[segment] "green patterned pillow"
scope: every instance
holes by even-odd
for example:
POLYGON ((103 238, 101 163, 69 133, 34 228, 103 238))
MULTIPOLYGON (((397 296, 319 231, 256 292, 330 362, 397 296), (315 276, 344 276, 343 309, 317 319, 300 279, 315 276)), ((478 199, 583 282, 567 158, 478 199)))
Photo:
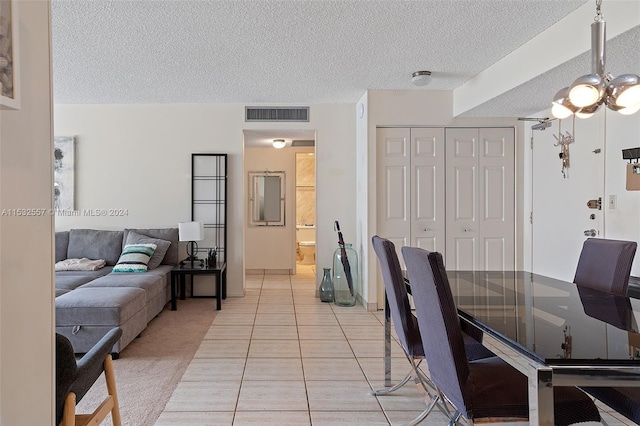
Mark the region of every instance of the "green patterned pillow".
POLYGON ((130 244, 125 246, 116 265, 114 267, 112 272, 133 272, 142 273, 147 272, 147 266, 150 259, 158 246, 155 244, 130 244))

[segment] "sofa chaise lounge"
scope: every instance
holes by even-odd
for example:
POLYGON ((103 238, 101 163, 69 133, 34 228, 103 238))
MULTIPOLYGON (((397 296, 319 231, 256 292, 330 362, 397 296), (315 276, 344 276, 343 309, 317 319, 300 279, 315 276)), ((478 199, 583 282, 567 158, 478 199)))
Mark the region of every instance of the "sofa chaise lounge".
POLYGON ((170 298, 170 272, 178 263, 178 228, 158 229, 125 229, 121 231, 83 229, 55 232, 56 262, 81 258, 105 260, 106 266, 96 270, 55 271, 56 311, 56 331, 70 340, 76 353, 86 353, 112 328, 121 327, 123 334, 111 351, 115 357, 136 337, 144 330, 149 322, 160 313, 170 298), (152 244, 158 248, 148 262, 147 272, 114 272, 114 266, 118 264, 117 271, 124 262, 119 263, 124 247, 131 244, 152 244))

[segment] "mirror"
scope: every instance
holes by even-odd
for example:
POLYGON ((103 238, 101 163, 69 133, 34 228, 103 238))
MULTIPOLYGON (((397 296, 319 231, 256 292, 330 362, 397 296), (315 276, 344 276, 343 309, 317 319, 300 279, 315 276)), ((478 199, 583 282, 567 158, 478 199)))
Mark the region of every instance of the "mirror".
POLYGON ((284 213, 285 201, 284 192, 285 172, 279 172, 259 171, 257 172, 249 172, 250 190, 250 209, 251 213, 249 223, 250 226, 284 226, 284 213))

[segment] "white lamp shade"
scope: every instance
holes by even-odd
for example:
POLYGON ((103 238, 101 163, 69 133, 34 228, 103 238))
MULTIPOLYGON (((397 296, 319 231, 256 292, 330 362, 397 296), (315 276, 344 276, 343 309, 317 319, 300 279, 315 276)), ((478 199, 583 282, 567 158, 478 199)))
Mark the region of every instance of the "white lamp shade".
POLYGON ((204 227, 203 222, 193 221, 195 222, 184 222, 178 224, 179 236, 179 241, 199 241, 203 240, 204 236, 204 227))

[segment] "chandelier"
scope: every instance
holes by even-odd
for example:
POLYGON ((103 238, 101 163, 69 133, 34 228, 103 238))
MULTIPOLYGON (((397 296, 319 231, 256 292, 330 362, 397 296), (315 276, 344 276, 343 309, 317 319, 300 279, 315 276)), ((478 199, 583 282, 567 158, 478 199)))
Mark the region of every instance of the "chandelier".
POLYGON ((602 0, 596 0, 596 15, 591 26, 591 47, 592 73, 580 77, 573 82, 571 86, 559 90, 554 97, 552 103, 552 114, 559 119, 567 118, 573 114, 580 118, 589 118, 604 104, 610 109, 626 115, 633 114, 640 110, 640 76, 633 74, 625 74, 615 77, 605 71, 606 24, 601 12, 601 6, 602 0))

